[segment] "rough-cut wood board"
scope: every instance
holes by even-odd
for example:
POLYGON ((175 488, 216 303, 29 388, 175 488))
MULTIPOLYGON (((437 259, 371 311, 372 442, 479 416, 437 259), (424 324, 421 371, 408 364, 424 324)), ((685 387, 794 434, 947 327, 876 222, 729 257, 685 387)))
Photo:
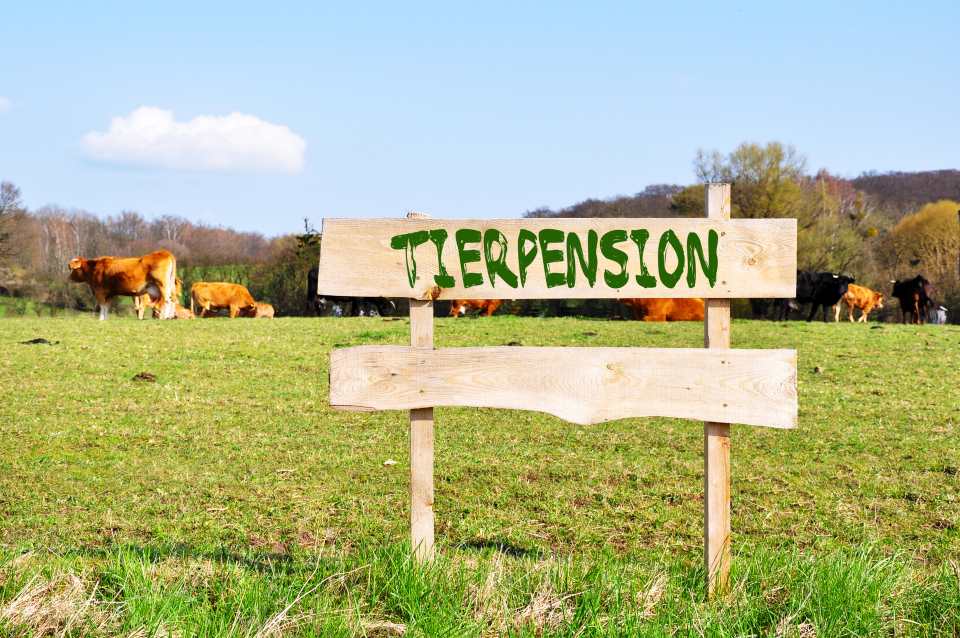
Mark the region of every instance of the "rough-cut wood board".
MULTIPOLYGON (((324 219, 319 272, 319 294, 335 296, 372 296, 444 299, 468 298, 511 299, 669 297, 747 298, 756 297, 795 297, 796 259, 796 221, 792 219, 737 220, 679 219, 619 219, 566 219, 470 220, 324 219), (508 248, 507 263, 516 271, 517 235, 522 228, 536 233, 548 227, 578 234, 585 245, 588 230, 596 230, 601 237, 608 230, 646 228, 651 233, 644 260, 649 271, 659 280, 654 288, 641 288, 634 275, 640 272, 638 253, 631 240, 619 245, 628 255, 629 281, 623 288, 609 288, 603 278, 604 269, 619 271, 619 267, 598 253, 598 275, 592 288, 578 270, 577 285, 547 288, 539 249, 524 286, 513 288, 500 281, 491 287, 483 261, 469 265, 469 271, 483 273, 483 284, 464 289, 454 234, 463 227, 483 231, 494 227, 506 235, 508 248), (701 272, 693 289, 683 277, 672 289, 661 284, 657 275, 657 241, 668 228, 676 232, 684 245, 687 232, 696 231, 704 241, 710 228, 719 233, 717 278, 713 289, 701 272), (444 228, 449 234, 443 250, 445 268, 456 279, 454 288, 437 288, 433 276, 438 274, 436 250, 430 241, 416 248, 417 279, 411 288, 407 274, 405 252, 391 247, 390 238, 407 232, 444 228)), ((677 263, 671 250, 667 253, 666 264, 669 270, 677 263)), ((556 272, 565 271, 565 261, 551 266, 556 272)))
POLYGON ((795 350, 760 350, 522 347, 458 348, 427 350, 400 346, 360 346, 333 350, 330 371, 330 403, 334 408, 363 410, 414 409, 431 406, 466 406, 533 410, 549 413, 576 423, 587 424, 628 417, 661 416, 786 428, 797 426, 796 355, 795 350))
MULTIPOLYGON (((432 406, 410 410, 410 525, 412 549, 417 562, 431 560, 434 556, 434 489, 433 474, 434 452, 434 416, 432 406)), ((411 347, 432 349, 434 329, 433 302, 410 300, 411 347)))
MULTIPOLYGON (((704 425, 704 555, 708 597, 720 594, 727 590, 731 560, 731 505, 730 426, 728 421, 723 423, 707 421, 704 425)), ((705 304, 705 347, 713 349, 728 349, 730 345, 730 301, 726 299, 706 299, 705 304)), ((709 218, 723 220, 730 219, 731 201, 731 188, 729 184, 708 184, 705 189, 705 210, 709 218)))

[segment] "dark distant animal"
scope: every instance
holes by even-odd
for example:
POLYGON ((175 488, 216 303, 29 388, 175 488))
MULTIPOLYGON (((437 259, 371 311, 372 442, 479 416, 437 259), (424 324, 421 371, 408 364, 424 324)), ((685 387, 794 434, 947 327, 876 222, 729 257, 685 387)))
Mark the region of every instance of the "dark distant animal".
POLYGON ((892 297, 897 298, 899 302, 901 314, 901 322, 906 323, 909 314, 910 323, 921 324, 925 322, 927 312, 934 306, 933 297, 933 285, 920 274, 912 279, 900 281, 900 280, 893 281, 892 297))
MULTIPOLYGON (((837 304, 847 291, 849 284, 856 281, 849 276, 826 272, 797 271, 796 297, 794 301, 799 304, 810 303, 811 309, 807 319, 808 322, 812 321, 818 308, 822 307, 823 321, 827 322, 827 310, 837 304)), ((780 312, 778 318, 782 320, 788 318, 790 307, 790 299, 781 301, 780 312)))
POLYGON ((392 300, 383 298, 361 298, 321 295, 317 294, 318 286, 318 268, 312 268, 308 271, 307 280, 307 304, 317 315, 350 316, 371 316, 390 315, 396 311, 396 305, 392 300))
POLYGON ((119 258, 115 257, 100 257, 92 259, 77 257, 69 261, 70 280, 79 283, 87 283, 99 306, 101 320, 107 319, 110 299, 120 296, 138 297, 146 293, 162 302, 161 319, 170 319, 174 317, 175 301, 176 260, 173 254, 165 250, 160 250, 140 257, 119 258))
POLYGON ((633 310, 635 319, 650 322, 677 321, 704 321, 704 301, 699 298, 631 298, 619 300, 625 305, 633 310))
POLYGON ((449 315, 452 317, 460 317, 475 312, 479 315, 483 315, 487 317, 491 317, 502 304, 502 300, 497 299, 487 300, 460 300, 452 300, 449 315))

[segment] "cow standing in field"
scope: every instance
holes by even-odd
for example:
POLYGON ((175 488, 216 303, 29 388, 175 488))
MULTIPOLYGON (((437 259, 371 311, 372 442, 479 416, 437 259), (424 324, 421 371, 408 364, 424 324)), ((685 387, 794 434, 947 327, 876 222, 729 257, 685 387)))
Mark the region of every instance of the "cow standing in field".
POLYGON ((679 298, 675 299, 667 298, 627 298, 619 301, 634 311, 635 319, 650 322, 677 321, 704 321, 704 301, 699 298, 679 298))
POLYGON ((114 257, 100 257, 92 259, 77 257, 69 262, 70 280, 79 283, 87 283, 99 306, 100 320, 106 320, 109 312, 109 303, 114 297, 121 296, 138 297, 145 294, 157 299, 161 306, 160 319, 174 318, 175 306, 174 298, 176 274, 176 261, 173 254, 165 250, 160 250, 141 257, 118 258, 114 257))
POLYGON ((914 279, 900 281, 900 280, 893 281, 892 297, 897 298, 900 306, 901 322, 906 323, 909 314, 910 323, 921 324, 925 322, 927 312, 934 305, 932 284, 921 275, 917 275, 914 279))
POLYGON ((865 287, 854 284, 849 284, 847 291, 835 307, 835 321, 839 321, 841 309, 841 305, 846 304, 848 311, 848 317, 850 322, 854 322, 854 309, 857 308, 861 310, 861 315, 857 321, 867 323, 869 313, 873 310, 883 308, 883 303, 884 295, 865 287))
POLYGON ((190 310, 202 317, 210 316, 221 310, 227 310, 231 319, 241 315, 248 316, 255 316, 256 310, 256 302, 245 286, 239 284, 223 282, 197 282, 191 286, 190 310))
MULTIPOLYGON (((139 320, 143 320, 146 308, 151 308, 153 317, 159 319, 163 305, 161 297, 154 298, 147 292, 141 295, 133 297, 134 307, 139 320)), ((187 310, 179 305, 182 298, 182 281, 179 277, 175 277, 175 303, 178 309, 187 310)), ((176 318, 184 318, 179 316, 176 318)))
POLYGON ((491 317, 502 304, 502 300, 496 299, 492 300, 452 300, 450 309, 449 316, 454 317, 464 316, 469 313, 475 312, 479 315, 481 314, 487 317, 491 317))
MULTIPOLYGON (((811 303, 811 310, 807 318, 808 322, 812 321, 818 309, 822 307, 823 322, 827 322, 827 309, 836 305, 847 291, 850 284, 854 282, 853 278, 843 275, 826 272, 797 271, 797 278, 795 303, 811 303)), ((790 307, 790 300, 783 299, 781 303, 778 319, 783 320, 788 318, 790 307)))

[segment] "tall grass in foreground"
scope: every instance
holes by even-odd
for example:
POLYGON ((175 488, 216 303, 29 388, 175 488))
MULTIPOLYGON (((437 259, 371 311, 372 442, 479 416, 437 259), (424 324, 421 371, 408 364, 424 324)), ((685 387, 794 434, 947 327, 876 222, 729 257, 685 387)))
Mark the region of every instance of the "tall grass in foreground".
POLYGON ((665 556, 663 563, 634 563, 612 554, 551 558, 514 557, 497 551, 450 550, 429 567, 415 568, 402 547, 361 548, 350 554, 278 556, 205 555, 175 547, 159 549, 119 548, 100 554, 7 553, 0 564, 0 635, 211 636, 669 636, 673 635, 810 637, 839 636, 960 636, 960 567, 950 563, 920 573, 906 556, 884 556, 869 548, 817 556, 796 552, 758 552, 735 557, 730 594, 712 603, 703 602, 703 573, 692 563, 665 556))

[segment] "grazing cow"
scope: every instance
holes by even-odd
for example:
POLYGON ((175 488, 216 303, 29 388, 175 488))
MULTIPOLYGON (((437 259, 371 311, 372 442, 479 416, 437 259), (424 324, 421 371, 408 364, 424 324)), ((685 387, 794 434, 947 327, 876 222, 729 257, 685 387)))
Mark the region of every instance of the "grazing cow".
POLYGON ((634 311, 635 319, 651 322, 674 321, 704 321, 704 301, 699 298, 627 298, 619 301, 634 311))
POLYGON ((240 284, 221 282, 197 282, 191 286, 191 311, 198 312, 200 317, 212 316, 221 310, 228 310, 230 318, 237 318, 242 312, 246 316, 253 316, 256 312, 256 303, 246 287, 240 284))
MULTIPOLYGON (((148 292, 141 295, 133 297, 134 307, 139 320, 143 320, 146 308, 151 308, 153 318, 159 318, 161 313, 162 305, 160 297, 154 298, 148 292)), ((175 280, 175 302, 179 308, 184 308, 179 305, 182 298, 182 281, 178 276, 175 280)))
MULTIPOLYGON (((818 308, 822 307, 823 322, 827 322, 827 310, 837 304, 847 291, 849 284, 855 282, 853 278, 843 275, 825 272, 798 271, 795 302, 799 304, 804 303, 811 303, 811 309, 807 319, 808 322, 812 321, 818 308)), ((780 312, 778 318, 782 320, 788 318, 791 300, 783 299, 781 303, 780 312)))
POLYGON ((112 257, 100 257, 92 259, 77 257, 69 262, 70 273, 69 277, 71 281, 88 284, 100 308, 100 320, 106 320, 109 310, 109 303, 114 297, 121 296, 139 297, 145 293, 162 304, 160 315, 164 319, 174 318, 175 299, 176 261, 174 255, 164 249, 139 257, 122 258, 112 257))
POLYGON ((490 300, 452 300, 450 309, 449 316, 454 317, 464 316, 469 312, 476 312, 478 315, 482 314, 489 317, 502 305, 502 300, 496 299, 490 300))
POLYGON ((835 321, 839 321, 841 309, 841 305, 846 304, 848 311, 848 317, 850 322, 854 322, 854 309, 859 308, 861 312, 858 322, 867 322, 869 314, 873 309, 883 309, 883 303, 884 295, 865 287, 854 284, 849 284, 848 289, 839 302, 835 305, 835 321))
POLYGON ((242 310, 240 316, 252 318, 274 318, 275 313, 274 308, 271 304, 268 303, 256 302, 254 310, 246 309, 242 310))
POLYGON ((929 309, 934 306, 933 298, 933 288, 930 282, 921 275, 917 275, 913 279, 900 281, 900 280, 893 281, 892 297, 897 298, 899 302, 902 322, 906 324, 908 313, 910 317, 910 323, 923 324, 929 309))

